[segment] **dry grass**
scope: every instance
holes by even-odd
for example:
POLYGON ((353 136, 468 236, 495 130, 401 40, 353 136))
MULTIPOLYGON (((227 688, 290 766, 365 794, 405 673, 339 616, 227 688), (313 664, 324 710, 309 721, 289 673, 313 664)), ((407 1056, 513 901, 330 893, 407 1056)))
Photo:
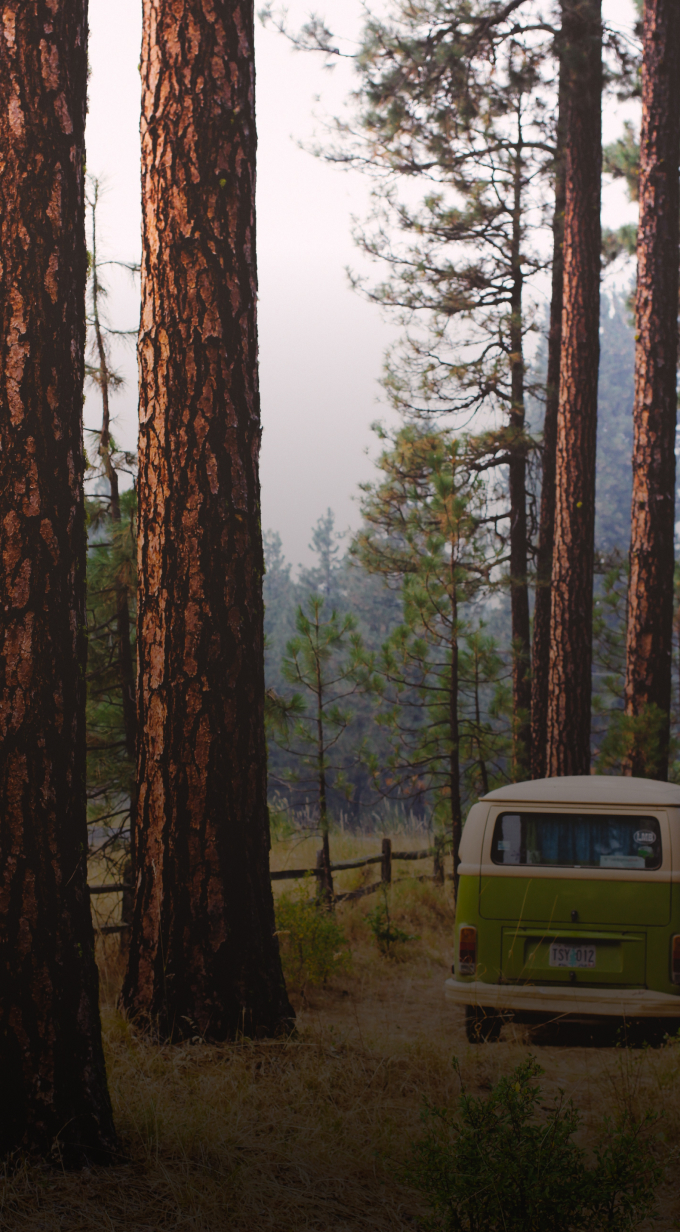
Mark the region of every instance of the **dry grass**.
MULTIPOLYGON (((450 1061, 454 1053, 460 1058, 464 1079, 471 1088, 484 1091, 532 1050, 546 1070, 546 1093, 564 1088, 584 1112, 584 1140, 608 1112, 652 1109, 663 1113, 661 1150, 669 1159, 680 1139, 680 1047, 636 1051, 608 1048, 530 1048, 520 1032, 506 1026, 501 1043, 470 1047, 465 1040, 462 1015, 445 1004, 441 986, 450 965, 451 892, 410 880, 392 891, 395 922, 420 936, 391 961, 379 956, 364 920, 374 897, 338 909, 352 952, 352 968, 326 989, 309 990, 297 998, 298 1032, 287 1042, 247 1042, 222 1046, 199 1044, 160 1048, 147 1044, 114 1010, 121 973, 117 941, 109 937, 101 947, 104 1026, 112 1098, 126 1160, 117 1167, 68 1176, 28 1162, 0 1182, 0 1228, 18 1232, 153 1232, 157 1229, 185 1232, 342 1232, 346 1229, 412 1232, 420 1214, 418 1200, 401 1179, 402 1166, 418 1133, 423 1096, 440 1103, 454 1099, 459 1089, 450 1061)), ((661 1193, 662 1216, 650 1226, 663 1231, 680 1226, 680 1195, 671 1177, 661 1193)))

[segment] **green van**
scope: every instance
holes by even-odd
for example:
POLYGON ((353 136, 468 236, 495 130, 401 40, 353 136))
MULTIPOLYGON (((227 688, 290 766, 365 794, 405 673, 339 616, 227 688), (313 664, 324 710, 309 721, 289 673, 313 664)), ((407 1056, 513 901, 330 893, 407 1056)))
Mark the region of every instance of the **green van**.
POLYGON ((453 974, 445 983, 446 998, 465 1008, 468 1038, 497 1038, 505 1018, 529 1024, 563 1021, 597 1024, 639 1020, 674 1031, 680 1024, 680 786, 630 777, 585 776, 557 778, 512 784, 489 793, 470 809, 461 840, 453 974))

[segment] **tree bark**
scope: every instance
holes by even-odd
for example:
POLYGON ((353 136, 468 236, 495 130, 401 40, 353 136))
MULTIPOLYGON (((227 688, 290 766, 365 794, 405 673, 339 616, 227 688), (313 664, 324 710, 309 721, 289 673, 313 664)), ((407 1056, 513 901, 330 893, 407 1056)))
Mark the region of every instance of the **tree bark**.
POLYGON ((560 41, 556 49, 560 60, 554 179, 553 247, 552 278, 542 455, 542 473, 537 552, 532 655, 531 716, 531 778, 538 779, 546 776, 546 738, 548 717, 552 562, 554 542, 556 455, 562 327, 564 214, 565 206, 565 155, 564 144, 565 100, 564 63, 560 41))
POLYGON ((451 543, 450 592, 451 614, 450 651, 449 719, 450 733, 449 768, 450 817, 451 825, 454 896, 457 900, 459 877, 460 856, 459 852, 462 833, 462 817, 460 779, 459 664, 458 592, 456 575, 458 543, 456 538, 451 543))
POLYGON ((483 752, 481 737, 482 722, 481 717, 479 666, 479 655, 475 651, 474 683, 475 693, 475 714, 476 738, 478 757, 478 764, 480 776, 481 794, 486 795, 489 790, 488 772, 483 752))
POLYGON ((627 762, 627 773, 667 779, 671 692, 675 499, 675 442, 677 399, 679 220, 680 101, 680 7, 676 0, 645 0, 643 26, 642 101, 639 192, 640 211, 637 250, 636 338, 632 507, 625 694, 625 713, 634 717, 650 706, 657 707, 665 716, 654 763, 650 765, 639 746, 627 762))
POLYGON ((85 541, 82 420, 85 327, 84 138, 87 79, 87 0, 11 0, 3 5, 0 38, 0 348, 0 523, 1 527, 0 594, 3 616, 0 638, 0 1153, 21 1149, 58 1153, 69 1167, 109 1159, 116 1146, 101 1040, 97 973, 88 889, 85 775, 85 541))
POLYGON ((601 0, 562 0, 562 33, 565 80, 565 190, 563 311, 556 458, 556 492, 552 587, 547 756, 547 772, 549 776, 590 773, 590 737, 597 393, 599 360, 600 214, 602 147, 601 130, 602 60, 601 0))
POLYGON ((326 907, 333 907, 333 874, 330 870, 330 842, 328 830, 328 797, 326 793, 324 719, 324 686, 322 672, 322 659, 319 648, 319 609, 314 611, 314 665, 317 678, 317 733, 317 762, 319 774, 319 824, 322 831, 322 848, 324 859, 324 875, 319 880, 318 891, 324 900, 326 907))
POLYGON ((319 816, 322 839, 323 875, 319 880, 317 887, 318 896, 324 901, 327 908, 333 908, 334 893, 329 840, 329 823, 327 803, 327 789, 325 759, 325 745, 323 715, 323 684, 319 646, 319 614, 317 609, 315 616, 315 653, 317 716, 317 751, 319 806, 319 816))
POLYGON ((281 1031, 293 1018, 282 975, 269 876, 263 652, 262 556, 258 468, 260 432, 256 323, 253 8, 250 0, 144 0, 142 65, 142 164, 143 210, 142 311, 140 334, 138 801, 133 835, 136 896, 130 954, 121 1000, 130 1014, 165 1038, 198 1034, 215 1039, 281 1031))

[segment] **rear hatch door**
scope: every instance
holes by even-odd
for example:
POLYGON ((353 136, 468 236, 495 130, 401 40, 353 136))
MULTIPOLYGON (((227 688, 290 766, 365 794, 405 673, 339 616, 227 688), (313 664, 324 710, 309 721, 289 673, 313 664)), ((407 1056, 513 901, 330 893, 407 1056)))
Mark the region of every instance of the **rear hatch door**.
POLYGON ((618 814, 590 811, 577 813, 523 809, 521 813, 499 808, 491 811, 486 825, 480 874, 480 914, 482 918, 511 921, 523 927, 539 922, 550 928, 567 925, 579 935, 584 926, 604 925, 624 930, 669 924, 671 912, 671 867, 670 830, 666 813, 618 814))

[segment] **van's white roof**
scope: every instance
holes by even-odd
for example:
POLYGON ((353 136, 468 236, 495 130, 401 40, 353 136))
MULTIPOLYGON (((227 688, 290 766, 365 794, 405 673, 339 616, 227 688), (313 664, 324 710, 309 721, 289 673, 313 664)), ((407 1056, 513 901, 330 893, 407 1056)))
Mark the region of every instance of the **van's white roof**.
POLYGON ((647 779, 626 776, 600 775, 584 776, 566 776, 509 784, 488 793, 483 797, 483 801, 536 804, 576 803, 595 805, 664 806, 680 806, 680 785, 647 779))

